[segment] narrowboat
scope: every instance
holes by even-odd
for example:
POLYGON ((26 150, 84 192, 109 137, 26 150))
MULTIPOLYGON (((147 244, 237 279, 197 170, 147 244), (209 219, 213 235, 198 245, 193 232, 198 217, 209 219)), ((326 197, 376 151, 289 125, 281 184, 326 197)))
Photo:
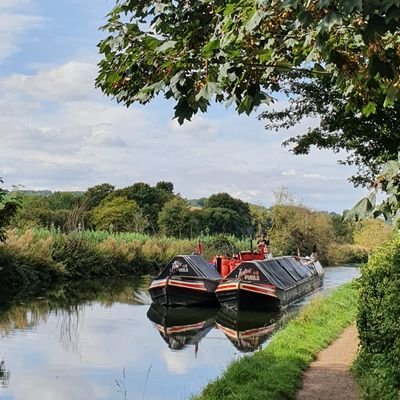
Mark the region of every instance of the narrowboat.
POLYGON ((286 308, 289 304, 313 292, 322 286, 324 274, 322 266, 315 257, 304 257, 284 256, 265 260, 246 261, 241 263, 220 282, 215 292, 219 302, 223 306, 235 310, 243 309, 256 310, 277 310, 286 308))
POLYGON ((279 312, 271 313, 243 310, 236 311, 223 307, 222 306, 216 317, 216 327, 224 333, 226 337, 230 340, 237 349, 242 352, 253 352, 262 346, 271 335, 275 328, 276 322, 281 315, 279 312))
POLYGON ((169 347, 173 350, 180 350, 189 345, 194 345, 196 352, 199 343, 215 325, 215 317, 218 310, 214 308, 186 307, 178 307, 170 308, 160 305, 152 304, 147 313, 148 318, 153 324, 169 347))
POLYGON ((213 266, 212 266, 200 255, 178 255, 172 259, 150 285, 149 292, 153 302, 156 304, 167 306, 183 306, 206 305, 217 305, 218 303, 215 295, 215 291, 222 277, 213 266))

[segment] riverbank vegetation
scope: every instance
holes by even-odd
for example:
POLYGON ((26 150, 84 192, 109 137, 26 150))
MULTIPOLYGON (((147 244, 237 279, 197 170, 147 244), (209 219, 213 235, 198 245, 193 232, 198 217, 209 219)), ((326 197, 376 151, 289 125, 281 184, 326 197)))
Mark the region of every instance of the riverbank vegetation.
POLYGON ((14 210, 14 217, 7 220, 6 242, 0 245, 0 284, 4 287, 15 287, 32 284, 49 284, 54 281, 133 274, 137 275, 157 272, 175 254, 196 252, 198 240, 202 242, 203 253, 208 260, 217 254, 231 255, 239 250, 248 250, 251 246, 250 239, 254 239, 263 232, 268 233, 274 255, 300 254, 309 255, 316 244, 323 265, 365 262, 368 255, 383 239, 388 240, 393 234, 392 229, 380 219, 360 223, 346 222, 337 214, 312 210, 294 201, 293 197, 281 191, 274 206, 268 208, 247 203, 221 192, 199 201, 189 201, 174 193, 172 183, 160 182, 153 186, 140 182, 118 190, 109 184, 101 184, 82 192, 29 193, 17 192, 12 194, 20 206, 14 210))
POLYGON ((360 298, 357 322, 361 346, 359 356, 354 368, 361 390, 363 399, 370 400, 374 399, 391 400, 398 399, 400 395, 400 327, 399 323, 400 303, 400 234, 396 239, 386 244, 373 254, 367 265, 363 267, 360 282, 360 298))
POLYGON ((202 394, 193 398, 193 400, 229 399, 254 400, 262 399, 277 400, 293 398, 300 384, 301 374, 320 351, 335 339, 355 318, 357 310, 357 284, 353 282, 342 286, 329 296, 324 298, 318 297, 305 306, 297 317, 289 322, 285 328, 275 334, 266 348, 261 350, 250 356, 246 356, 231 364, 220 378, 206 386, 202 394))

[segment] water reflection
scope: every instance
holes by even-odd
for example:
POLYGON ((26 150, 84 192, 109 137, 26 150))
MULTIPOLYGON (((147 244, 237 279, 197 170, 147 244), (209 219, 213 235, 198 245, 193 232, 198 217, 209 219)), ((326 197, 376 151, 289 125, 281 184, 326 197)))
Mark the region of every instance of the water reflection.
POLYGON ((282 315, 278 312, 274 313, 268 313, 260 311, 250 311, 246 310, 234 311, 222 308, 179 307, 169 308, 160 305, 152 304, 147 313, 147 316, 166 343, 171 350, 181 350, 189 345, 193 345, 197 354, 200 341, 205 338, 212 328, 216 328, 222 332, 232 342, 236 349, 242 352, 253 352, 262 346, 267 340, 275 329, 276 323, 282 315))
POLYGON ((159 332, 161 336, 172 350, 181 350, 189 345, 193 345, 195 349, 195 354, 197 354, 199 343, 215 325, 215 319, 218 309, 213 308, 187 307, 182 307, 168 308, 161 305, 152 304, 147 313, 147 316, 154 326, 159 332))
MULTIPOLYGON (((231 361, 238 357, 238 353, 253 351, 267 343, 274 325, 281 324, 282 318, 276 315, 246 312, 233 315, 223 310, 150 307, 147 289, 151 280, 148 276, 137 280, 130 278, 104 282, 91 281, 73 285, 62 285, 38 297, 27 297, 19 296, 18 300, 0 300, 0 398, 11 400, 33 400, 40 399, 77 400, 96 399, 119 400, 123 397, 115 383, 121 376, 121 371, 126 370, 126 382, 127 399, 164 400, 188 399, 192 393, 198 393, 205 384, 219 375, 231 361)), ((327 277, 333 287, 351 279, 348 269, 327 270, 327 277)))
POLYGON ((234 345, 240 352, 252 352, 260 348, 267 340, 271 335, 275 328, 276 322, 280 317, 280 313, 271 313, 242 310, 236 312, 228 309, 221 308, 216 317, 216 325, 234 345))
POLYGON ((1 359, 0 364, 0 386, 4 388, 5 388, 9 385, 10 375, 10 371, 7 370, 5 365, 5 361, 1 359))

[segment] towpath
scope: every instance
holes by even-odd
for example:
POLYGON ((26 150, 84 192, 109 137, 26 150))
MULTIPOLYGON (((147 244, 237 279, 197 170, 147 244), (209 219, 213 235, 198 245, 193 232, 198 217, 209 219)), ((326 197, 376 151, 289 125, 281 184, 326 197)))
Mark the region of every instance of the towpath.
POLYGON ((340 337, 318 355, 317 360, 312 363, 303 375, 303 380, 302 389, 297 393, 296 400, 358 400, 358 388, 349 370, 350 367, 356 356, 359 342, 356 326, 354 324, 344 330, 340 337))

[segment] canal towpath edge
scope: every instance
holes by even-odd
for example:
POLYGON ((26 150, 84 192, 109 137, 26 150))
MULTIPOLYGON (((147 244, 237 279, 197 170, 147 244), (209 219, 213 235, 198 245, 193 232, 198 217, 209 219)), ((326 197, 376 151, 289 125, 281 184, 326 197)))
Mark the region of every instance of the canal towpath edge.
POLYGON ((346 328, 338 338, 324 350, 320 352, 316 360, 310 364, 309 368, 304 373, 302 377, 302 387, 298 392, 296 396, 296 400, 356 400, 360 397, 358 387, 350 371, 350 367, 356 357, 359 345, 358 333, 355 323, 346 328))

